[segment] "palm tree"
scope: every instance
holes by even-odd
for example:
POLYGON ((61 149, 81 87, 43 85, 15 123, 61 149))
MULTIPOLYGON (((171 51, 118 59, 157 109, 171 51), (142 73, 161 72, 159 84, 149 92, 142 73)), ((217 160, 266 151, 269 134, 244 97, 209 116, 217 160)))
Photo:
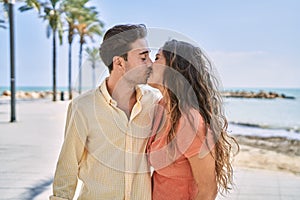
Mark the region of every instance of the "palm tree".
POLYGON ((82 52, 83 46, 86 42, 86 37, 89 37, 93 42, 93 36, 96 35, 100 36, 103 34, 102 30, 104 26, 104 23, 99 20, 98 17, 98 13, 95 9, 95 7, 90 7, 89 10, 89 14, 85 15, 79 17, 78 22, 79 23, 76 27, 80 37, 80 41, 79 58, 79 94, 81 93, 82 87, 82 52))
POLYGON ((97 61, 100 61, 100 57, 98 48, 95 47, 91 48, 90 49, 89 47, 85 49, 85 51, 87 54, 87 59, 92 65, 92 87, 95 88, 96 86, 96 75, 95 70, 97 61))
POLYGON ((72 82, 71 77, 72 79, 72 45, 75 34, 76 25, 79 17, 88 13, 88 8, 85 7, 85 4, 90 0, 65 0, 62 6, 66 16, 66 20, 68 24, 68 41, 69 45, 68 60, 68 81, 69 99, 72 99, 72 88, 71 86, 72 82))
POLYGON ((56 37, 57 33, 58 33, 60 44, 62 44, 63 29, 63 25, 61 17, 63 15, 63 11, 61 10, 59 6, 61 5, 61 0, 50 0, 46 2, 40 3, 39 1, 35 0, 26 0, 26 5, 21 7, 20 6, 20 11, 26 11, 36 7, 39 8, 39 12, 40 12, 40 8, 42 8, 44 12, 44 13, 39 16, 48 22, 47 29, 47 37, 49 38, 52 32, 52 48, 53 58, 52 62, 53 70, 53 101, 56 101, 56 37))
POLYGON ((49 38, 52 31, 52 41, 53 59, 52 63, 53 67, 53 101, 56 101, 56 34, 58 33, 60 44, 62 44, 63 29, 62 18, 61 20, 62 11, 58 8, 59 4, 59 0, 50 0, 50 4, 45 4, 43 5, 44 11, 44 15, 42 15, 43 19, 47 21, 48 21, 47 32, 47 37, 49 38))
MULTIPOLYGON (((5 0, 0 2, 4 3, 3 4, 4 17, 9 18, 9 24, 10 44, 10 84, 11 96, 10 100, 11 110, 10 122, 15 122, 16 120, 16 110, 15 103, 16 105, 15 94, 15 51, 14 46, 15 48, 14 41, 15 43, 14 34, 14 3, 16 2, 12 1, 5 0)), ((0 22, 5 24, 5 20, 1 20, 0 22)), ((3 27, 0 23, 1 27, 6 28, 3 24, 3 27)))
MULTIPOLYGON (((10 42, 10 78, 11 98, 11 122, 15 122, 16 120, 15 98, 15 56, 14 54, 15 50, 14 27, 14 3, 19 1, 17 0, 0 0, 0 1, 3 5, 3 10, 4 18, 9 18, 9 22, 10 42)), ((6 29, 6 25, 2 25, 7 21, 4 19, 0 19, 0 28, 2 28, 6 29)), ((27 0, 26 2, 30 3, 30 2, 34 5, 36 0, 27 0)))
POLYGON ((3 4, 3 8, 1 8, 0 28, 5 29, 7 28, 5 24, 6 24, 6 20, 8 17, 8 0, 0 0, 0 3, 3 4))

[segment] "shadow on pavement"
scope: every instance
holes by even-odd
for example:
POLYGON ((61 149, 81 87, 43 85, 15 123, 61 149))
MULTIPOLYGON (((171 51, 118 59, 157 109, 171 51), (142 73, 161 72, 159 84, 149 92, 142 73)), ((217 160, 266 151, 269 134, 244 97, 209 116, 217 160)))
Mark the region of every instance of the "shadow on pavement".
POLYGON ((22 194, 22 199, 27 200, 32 200, 37 196, 46 190, 48 186, 52 184, 53 180, 53 178, 51 178, 49 179, 40 181, 34 185, 32 187, 28 188, 28 191, 22 194))

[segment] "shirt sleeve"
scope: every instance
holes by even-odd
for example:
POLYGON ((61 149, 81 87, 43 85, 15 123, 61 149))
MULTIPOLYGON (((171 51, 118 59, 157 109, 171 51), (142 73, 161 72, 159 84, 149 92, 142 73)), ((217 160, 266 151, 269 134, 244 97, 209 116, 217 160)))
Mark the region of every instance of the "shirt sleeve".
POLYGON ((199 112, 195 110, 191 110, 190 115, 188 116, 182 116, 180 120, 179 125, 178 131, 176 135, 177 139, 177 144, 180 151, 186 158, 189 158, 198 154, 199 154, 200 157, 203 153, 207 153, 206 142, 206 126, 204 121, 202 117, 199 112))
POLYGON ((53 184, 53 194, 50 198, 50 200, 54 200, 73 199, 75 192, 77 184, 78 178, 78 174, 80 162, 84 155, 85 151, 86 131, 86 127, 83 118, 78 110, 73 108, 72 101, 69 105, 65 129, 65 136, 61 151, 59 157, 56 168, 53 184))

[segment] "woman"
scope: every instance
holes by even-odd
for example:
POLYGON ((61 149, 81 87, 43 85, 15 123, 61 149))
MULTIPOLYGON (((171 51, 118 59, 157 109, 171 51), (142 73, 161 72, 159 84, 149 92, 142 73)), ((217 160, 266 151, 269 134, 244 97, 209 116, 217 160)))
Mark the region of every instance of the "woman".
POLYGON ((223 113, 222 108, 221 96, 217 88, 217 82, 212 73, 212 69, 211 64, 199 48, 182 41, 171 40, 165 43, 161 50, 157 53, 152 69, 152 74, 148 81, 150 85, 159 89, 163 95, 163 99, 160 102, 157 111, 157 117, 153 126, 153 134, 149 141, 147 150, 149 162, 154 167, 154 172, 152 177, 153 185, 153 193, 152 198, 155 200, 173 199, 171 200, 182 199, 215 199, 218 191, 228 191, 232 182, 232 172, 231 158, 232 144, 238 145, 234 139, 226 134, 227 121, 223 113))

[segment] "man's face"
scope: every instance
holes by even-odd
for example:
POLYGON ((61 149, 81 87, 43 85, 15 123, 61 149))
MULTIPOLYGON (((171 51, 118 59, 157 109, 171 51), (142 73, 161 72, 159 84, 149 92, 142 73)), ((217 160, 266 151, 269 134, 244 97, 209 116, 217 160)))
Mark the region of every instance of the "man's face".
POLYGON ((147 40, 143 38, 144 39, 139 39, 135 41, 135 42, 131 44, 131 49, 127 54, 126 69, 126 73, 124 76, 125 79, 130 82, 134 84, 142 84, 146 83, 148 78, 149 78, 151 71, 152 62, 149 56, 150 50, 149 51, 147 40))

